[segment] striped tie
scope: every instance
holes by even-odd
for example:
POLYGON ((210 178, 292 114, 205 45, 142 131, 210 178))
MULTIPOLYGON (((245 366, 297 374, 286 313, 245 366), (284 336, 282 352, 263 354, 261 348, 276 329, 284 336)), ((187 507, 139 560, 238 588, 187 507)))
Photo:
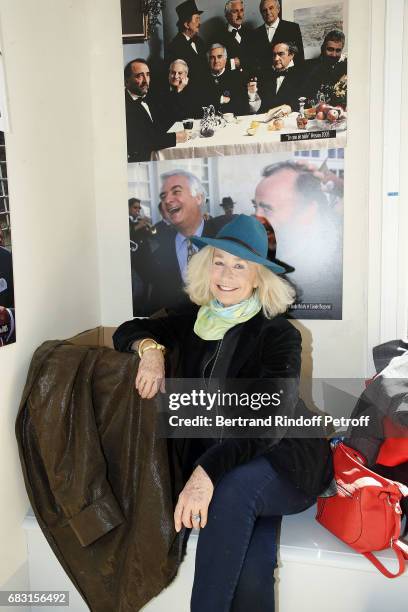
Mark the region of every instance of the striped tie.
POLYGON ((187 264, 189 263, 191 259, 195 252, 194 246, 190 240, 191 239, 187 239, 187 264))

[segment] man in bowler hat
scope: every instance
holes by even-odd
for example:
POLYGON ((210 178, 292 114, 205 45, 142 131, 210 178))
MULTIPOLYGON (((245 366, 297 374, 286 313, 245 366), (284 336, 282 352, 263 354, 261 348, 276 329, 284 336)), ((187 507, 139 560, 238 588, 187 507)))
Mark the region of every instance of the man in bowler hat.
POLYGON ((224 211, 224 215, 222 216, 228 217, 231 221, 234 216, 234 207, 235 203, 231 197, 229 196, 225 196, 227 197, 223 197, 220 206, 224 211))

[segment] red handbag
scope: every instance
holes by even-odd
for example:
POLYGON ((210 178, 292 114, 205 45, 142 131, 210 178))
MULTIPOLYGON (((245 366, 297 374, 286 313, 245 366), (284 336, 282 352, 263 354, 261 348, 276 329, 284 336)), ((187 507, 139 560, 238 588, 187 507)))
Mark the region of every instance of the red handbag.
POLYGON ((338 443, 334 448, 333 455, 334 471, 337 488, 337 494, 331 497, 318 497, 316 520, 341 540, 368 559, 388 578, 394 578, 400 576, 406 568, 405 560, 408 560, 408 546, 399 539, 401 528, 401 512, 400 501, 402 497, 408 496, 408 487, 383 477, 364 466, 365 459, 358 452, 342 443, 338 443), (399 571, 393 575, 375 556, 372 551, 384 550, 391 547, 399 560, 399 571))

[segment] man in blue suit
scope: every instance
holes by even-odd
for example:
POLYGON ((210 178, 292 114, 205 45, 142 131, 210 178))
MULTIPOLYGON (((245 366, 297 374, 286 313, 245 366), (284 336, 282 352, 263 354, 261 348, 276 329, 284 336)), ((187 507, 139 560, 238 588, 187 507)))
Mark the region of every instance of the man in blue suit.
POLYGON ((152 236, 145 246, 143 256, 146 267, 143 277, 148 278, 147 299, 134 301, 132 313, 136 316, 148 316, 165 307, 168 311, 177 311, 187 306, 189 301, 183 289, 188 262, 197 249, 189 240, 190 236, 199 236, 214 237, 218 231, 228 220, 224 216, 212 219, 206 219, 203 210, 206 199, 205 189, 198 178, 191 173, 184 170, 174 170, 161 175, 160 201, 163 213, 170 224, 168 230, 152 236))

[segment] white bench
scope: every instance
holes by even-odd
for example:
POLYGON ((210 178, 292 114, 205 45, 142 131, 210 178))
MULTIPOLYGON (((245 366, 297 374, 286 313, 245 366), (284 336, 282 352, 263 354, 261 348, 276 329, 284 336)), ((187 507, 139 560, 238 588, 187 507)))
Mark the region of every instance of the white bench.
MULTIPOLYGON (((408 608, 408 572, 395 580, 386 579, 363 557, 341 543, 314 520, 315 507, 303 513, 284 518, 282 529, 279 560, 279 568, 276 572, 277 582, 277 612, 387 612, 406 612, 408 608)), ((60 566, 44 537, 34 516, 28 513, 24 523, 28 541, 30 584, 31 590, 70 590, 69 612, 87 612, 87 607, 60 566)), ((171 585, 143 608, 143 612, 189 612, 189 602, 194 570, 194 559, 197 540, 197 535, 193 533, 189 539, 186 557, 181 566, 178 575, 171 585)), ((392 569, 396 569, 396 562, 392 560, 393 554, 386 552, 378 556, 392 569)), ((31 612, 43 612, 44 608, 33 606, 31 612)))

